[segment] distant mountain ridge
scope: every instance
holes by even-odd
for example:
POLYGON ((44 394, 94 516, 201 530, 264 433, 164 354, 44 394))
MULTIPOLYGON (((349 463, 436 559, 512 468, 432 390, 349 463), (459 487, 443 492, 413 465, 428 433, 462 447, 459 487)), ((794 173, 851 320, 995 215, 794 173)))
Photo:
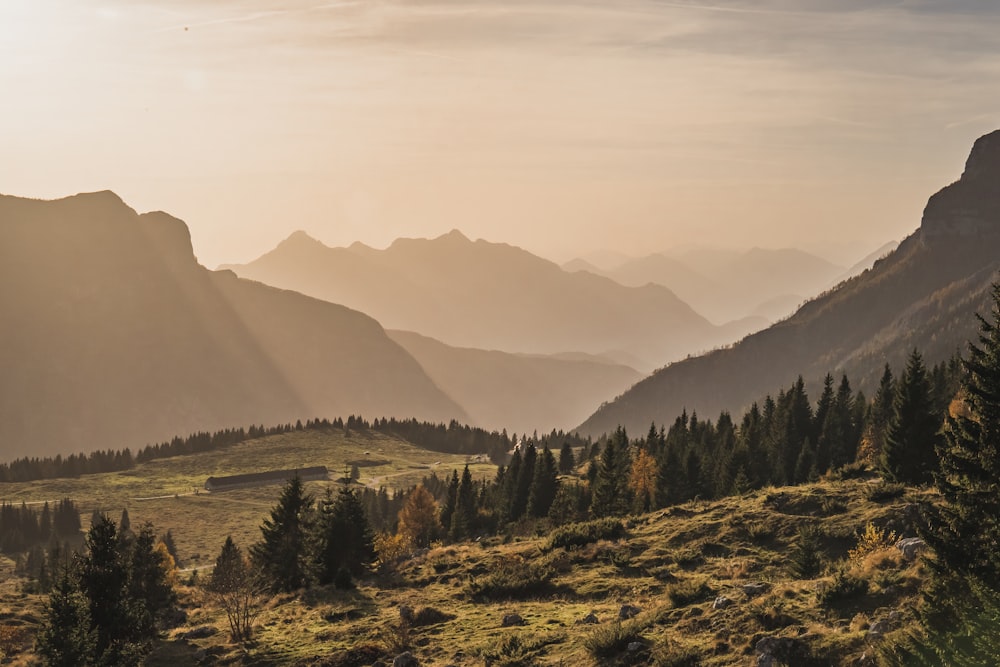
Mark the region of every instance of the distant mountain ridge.
POLYGON ((319 416, 358 414, 412 416, 434 421, 465 417, 465 412, 430 380, 418 363, 388 336, 377 321, 357 311, 235 277, 231 271, 212 272, 197 264, 186 224, 160 211, 139 215, 109 191, 46 201, 0 196, 0 361, 0 454, 6 458, 138 446, 193 432, 256 423, 278 423, 319 416))
POLYGON ((683 356, 732 342, 760 324, 755 319, 715 327, 664 286, 625 287, 608 278, 586 272, 568 273, 553 263, 513 246, 479 240, 473 242, 456 230, 435 239, 398 239, 383 251, 357 243, 345 248, 329 248, 300 231, 291 235, 270 252, 248 264, 226 266, 241 276, 365 311, 391 329, 415 331, 452 346, 545 354, 580 352, 618 358, 636 359, 646 370, 683 356))
POLYGON ((800 373, 814 390, 825 373, 847 373, 856 388, 871 391, 885 361, 901 370, 906 354, 915 347, 923 352, 928 363, 938 362, 964 347, 977 333, 973 312, 986 312, 990 307, 989 287, 1000 275, 1000 129, 976 141, 961 178, 929 198, 919 229, 869 270, 804 305, 791 317, 749 337, 730 348, 672 364, 651 375, 613 402, 603 406, 580 426, 583 433, 598 434, 623 425, 631 430, 648 428, 651 421, 670 422, 684 409, 711 416, 724 409, 735 413, 778 387, 789 386, 800 373))
POLYGON ((832 286, 843 277, 844 269, 817 256, 795 248, 765 249, 756 247, 743 252, 702 249, 679 254, 655 253, 626 261, 610 269, 603 270, 582 260, 573 260, 563 265, 566 270, 584 270, 603 275, 628 286, 655 284, 667 287, 698 312, 715 322, 730 321, 750 316, 766 318, 771 322, 789 315, 799 303, 832 286))
POLYGON ((460 402, 468 414, 469 423, 491 430, 507 429, 511 433, 548 432, 554 428, 566 430, 578 424, 589 415, 595 405, 611 399, 641 379, 642 375, 630 367, 583 355, 531 355, 453 347, 413 332, 389 331, 389 336, 411 354, 440 388, 460 402))

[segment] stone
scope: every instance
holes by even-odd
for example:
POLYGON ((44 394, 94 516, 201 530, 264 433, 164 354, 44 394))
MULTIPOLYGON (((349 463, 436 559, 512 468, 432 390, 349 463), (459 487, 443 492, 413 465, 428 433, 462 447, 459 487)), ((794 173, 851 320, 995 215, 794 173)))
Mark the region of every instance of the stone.
POLYGON ((644 647, 641 642, 635 641, 637 642, 630 642, 627 646, 627 652, 631 653, 635 653, 641 651, 644 647))
POLYGON ((733 604, 731 600, 724 596, 719 596, 713 601, 712 608, 715 609, 724 609, 729 606, 733 604))
POLYGON ((926 546, 923 540, 919 537, 903 538, 897 542, 896 546, 900 551, 906 560, 912 561, 916 559, 917 555, 924 550, 926 546))
POLYGON ((599 620, 595 612, 592 611, 586 616, 579 620, 578 623, 585 624, 598 624, 599 620))
POLYGON ((526 625, 525 621, 519 614, 515 613, 505 614, 502 619, 502 627, 506 627, 521 626, 526 625))
POLYGON ((396 656, 393 660, 392 667, 419 667, 419 662, 408 650, 396 656))
POLYGON ((400 605, 399 612, 400 620, 406 623, 412 624, 414 620, 415 615, 414 611, 412 607, 408 605, 400 605))
POLYGON ((802 639, 790 637, 764 637, 757 642, 754 649, 758 655, 758 667, 775 667, 779 664, 798 664, 804 659, 810 657, 810 651, 808 645, 802 639))
POLYGON ((638 615, 641 611, 641 609, 633 605, 625 604, 620 608, 619 615, 619 620, 627 620, 633 618, 638 615))
POLYGON ((769 584, 762 582, 752 583, 743 585, 743 592, 750 598, 756 597, 765 593, 770 589, 769 584))

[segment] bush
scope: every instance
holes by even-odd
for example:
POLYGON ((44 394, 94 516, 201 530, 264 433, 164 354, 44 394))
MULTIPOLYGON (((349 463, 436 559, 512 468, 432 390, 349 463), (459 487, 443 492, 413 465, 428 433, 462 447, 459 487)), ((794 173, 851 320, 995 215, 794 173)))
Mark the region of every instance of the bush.
POLYGON ((905 493, 906 489, 905 485, 901 484, 882 481, 867 488, 865 492, 866 499, 871 502, 883 502, 901 497, 905 493))
POLYGON ((769 521, 750 521, 744 524, 743 529, 748 539, 755 544, 759 544, 774 538, 776 531, 773 523, 769 521))
POLYGON ((635 621, 615 622, 596 629, 582 639, 584 646, 595 658, 609 658, 617 655, 625 651, 630 643, 641 640, 641 625, 635 621))
POLYGON ((544 594, 548 591, 553 574, 552 569, 547 561, 537 562, 527 562, 519 556, 505 557, 484 577, 472 581, 469 585, 469 592, 474 599, 520 599, 544 594))
POLYGON ((705 579, 683 581, 669 586, 666 590, 666 594, 671 603, 675 607, 683 607, 706 599, 714 594, 714 592, 705 579))
POLYGON ((869 522, 863 532, 859 535, 856 547, 848 551, 849 560, 855 565, 859 564, 872 554, 893 549, 898 537, 894 531, 887 532, 883 529, 877 528, 873 523, 869 522))
POLYGON ((682 646, 678 642, 667 639, 657 643, 652 652, 652 664, 656 667, 697 667, 702 664, 701 657, 697 650, 689 646, 682 646))
POLYGON ((565 525, 555 530, 550 537, 546 550, 551 550, 559 548, 569 548, 582 546, 602 540, 616 540, 625 537, 625 527, 619 519, 605 518, 592 521, 565 525))
POLYGON ((823 567, 823 561, 820 540, 823 534, 817 526, 804 526, 799 529, 798 535, 790 556, 790 568, 793 575, 801 579, 811 579, 819 575, 823 567))
POLYGON ((819 603, 825 607, 831 607, 840 602, 860 597, 866 595, 869 589, 869 581, 859 576, 847 568, 841 567, 836 571, 832 582, 820 588, 817 594, 819 603))

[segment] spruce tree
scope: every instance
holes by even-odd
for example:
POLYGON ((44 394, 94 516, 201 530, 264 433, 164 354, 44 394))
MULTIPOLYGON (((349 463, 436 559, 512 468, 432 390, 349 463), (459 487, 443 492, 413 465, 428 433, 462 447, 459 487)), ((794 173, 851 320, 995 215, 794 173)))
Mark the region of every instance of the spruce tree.
POLYGON ((529 496, 528 513, 535 517, 546 517, 557 493, 558 483, 558 472, 555 459, 548 447, 545 446, 535 462, 535 472, 529 496))
POLYGON ((277 591, 291 592, 308 584, 306 539, 310 525, 310 513, 313 506, 313 497, 305 491, 302 480, 296 474, 284 486, 278 502, 260 528, 263 539, 251 547, 251 556, 262 572, 271 589, 277 591))
POLYGON ((468 465, 466 465, 455 493, 456 498, 454 510, 449 527, 449 531, 453 540, 467 539, 475 528, 477 511, 475 487, 468 465))
POLYGON ((576 464, 572 449, 568 442, 564 442, 560 450, 559 463, 559 472, 562 474, 571 474, 576 464))
POLYGON ((447 527, 451 526, 453 516, 458 499, 459 481, 457 470, 453 469, 440 512, 440 521, 443 526, 447 527))
POLYGON ((631 498, 628 487, 628 480, 631 463, 628 438, 625 429, 620 426, 609 440, 601 453, 593 486, 591 511, 597 517, 626 515, 631 506, 631 498))
POLYGON ((364 508, 357 494, 348 485, 342 485, 335 499, 329 487, 321 503, 314 528, 313 545, 313 560, 315 579, 322 585, 332 583, 341 569, 356 575, 361 574, 374 560, 374 537, 364 508))
POLYGON ((937 448, 940 441, 939 432, 943 416, 934 411, 929 380, 921 354, 915 348, 909 357, 905 371, 898 384, 892 413, 882 454, 882 467, 885 474, 890 480, 906 484, 923 484, 931 481, 937 466, 937 448))
POLYGON ((88 600, 80 590, 77 580, 68 567, 64 567, 60 577, 53 589, 44 610, 44 619, 38 636, 36 649, 47 665, 54 667, 86 667, 95 664, 97 632, 92 627, 88 600))

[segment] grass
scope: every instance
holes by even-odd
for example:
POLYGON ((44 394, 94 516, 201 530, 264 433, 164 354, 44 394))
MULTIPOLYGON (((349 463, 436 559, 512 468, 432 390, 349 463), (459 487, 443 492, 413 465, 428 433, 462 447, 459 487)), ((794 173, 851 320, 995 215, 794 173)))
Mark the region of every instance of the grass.
MULTIPOLYGON (((861 620, 875 622, 890 609, 910 610, 917 601, 922 574, 920 563, 908 563, 891 550, 875 549, 824 578, 799 579, 789 572, 788 558, 803 528, 816 529, 823 562, 842 562, 869 525, 884 526, 907 503, 926 499, 929 492, 911 489, 889 498, 869 500, 870 480, 847 478, 793 488, 771 489, 717 501, 692 503, 620 521, 571 524, 562 533, 514 535, 507 539, 435 547, 400 562, 392 572, 359 577, 353 590, 322 588, 274 598, 261 613, 255 642, 242 648, 228 643, 225 616, 194 589, 181 590, 188 621, 162 638, 148 665, 194 666, 202 655, 211 663, 237 665, 370 665, 378 659, 387 664, 405 646, 425 665, 606 665, 647 664, 677 667, 751 664, 756 640, 766 636, 798 637, 823 664, 849 665, 868 650, 861 620), (203 625, 214 625, 220 632, 202 639, 183 639, 184 632, 203 625), (643 610, 634 620, 618 621, 618 610, 627 603, 643 610), (524 619, 525 627, 502 627, 503 616, 515 612, 524 619), (712 609, 714 596, 726 596, 733 603, 722 609, 712 609), (765 583, 764 593, 746 594, 744 585, 765 583), (403 622, 399 609, 404 605, 413 610, 413 621, 403 622), (597 625, 580 623, 592 611, 599 620, 597 625), (626 650, 637 641, 641 651, 626 650)), ((277 436, 205 455, 157 461, 124 473, 5 486, 4 495, 18 502, 73 497, 83 508, 85 522, 94 506, 118 513, 127 506, 133 521, 152 520, 160 532, 171 528, 185 561, 196 566, 212 563, 223 537, 231 532, 244 546, 258 537, 257 527, 274 502, 281 487, 263 487, 216 494, 182 494, 211 475, 302 465, 325 465, 333 471, 366 452, 391 464, 362 468, 363 483, 373 478, 403 487, 433 469, 442 474, 464 464, 464 458, 428 452, 385 437, 302 432, 277 436), (282 459, 283 447, 296 459, 282 459), (168 496, 139 502, 136 497, 168 496)), ((34 630, 41 616, 42 597, 22 594, 11 560, 0 558, 0 624, 34 630)), ((29 664, 30 652, 14 646, 13 664, 29 664)), ((13 645, 25 631, 8 631, 13 645)), ((319 492, 323 483, 309 483, 309 489, 319 492)))

